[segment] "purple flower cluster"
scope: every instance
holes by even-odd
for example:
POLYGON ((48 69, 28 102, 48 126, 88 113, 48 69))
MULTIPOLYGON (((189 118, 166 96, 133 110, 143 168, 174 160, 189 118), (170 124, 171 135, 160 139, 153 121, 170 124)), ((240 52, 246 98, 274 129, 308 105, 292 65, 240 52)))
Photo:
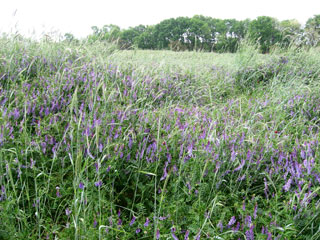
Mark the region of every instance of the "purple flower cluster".
MULTIPOLYGON (((276 199, 283 199, 286 212, 302 214, 304 210, 316 206, 319 197, 315 190, 320 185, 319 152, 319 130, 320 102, 318 97, 310 94, 297 95, 281 103, 282 119, 273 107, 278 104, 269 96, 241 101, 235 98, 222 99, 220 104, 215 96, 208 97, 207 87, 199 87, 195 75, 179 73, 149 76, 112 65, 95 65, 75 55, 59 56, 55 59, 32 57, 23 53, 12 60, 17 67, 12 69, 2 63, 0 75, 0 147, 8 152, 1 165, 0 179, 1 191, 0 202, 8 200, 8 194, 24 195, 25 188, 35 189, 34 185, 13 188, 12 184, 18 184, 31 176, 46 177, 50 175, 51 179, 40 184, 42 188, 50 187, 40 201, 35 192, 28 195, 36 208, 45 204, 50 207, 65 204, 62 221, 82 212, 70 206, 85 206, 86 212, 94 212, 90 217, 90 227, 97 228, 101 221, 109 221, 106 231, 109 235, 116 227, 117 233, 150 234, 150 228, 156 229, 153 233, 158 240, 163 236, 170 236, 174 239, 198 239, 202 236, 210 236, 205 227, 195 225, 210 222, 210 227, 216 226, 217 232, 237 234, 240 230, 247 239, 255 239, 258 232, 268 239, 274 238, 272 230, 277 224, 269 209, 276 199), (189 230, 180 230, 180 226, 170 227, 173 220, 182 222, 184 226, 191 226, 189 230), (301 127, 288 126, 291 121, 302 121, 301 127), (209 203, 216 203, 219 202, 213 210, 209 203), (77 191, 70 191, 70 186, 74 186, 77 191), (161 216, 155 214, 159 207, 161 216), (111 212, 105 210, 111 206, 111 212), (179 213, 181 207, 183 214, 179 213)), ((268 65, 268 72, 281 70, 268 65)), ((282 67, 288 63, 287 58, 281 58, 282 67)), ((248 74, 253 70, 247 69, 238 76, 248 74)))

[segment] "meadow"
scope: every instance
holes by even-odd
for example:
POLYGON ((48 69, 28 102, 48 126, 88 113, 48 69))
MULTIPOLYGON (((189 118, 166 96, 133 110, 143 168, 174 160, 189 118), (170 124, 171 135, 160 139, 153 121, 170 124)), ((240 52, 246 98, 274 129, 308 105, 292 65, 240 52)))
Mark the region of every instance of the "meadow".
POLYGON ((220 239, 306 239, 313 240, 320 239, 320 168, 319 139, 320 117, 320 48, 299 49, 292 47, 286 50, 275 48, 269 54, 261 55, 254 44, 243 42, 235 54, 138 50, 119 51, 114 45, 99 43, 36 42, 26 39, 1 37, 0 45, 0 239, 220 239))

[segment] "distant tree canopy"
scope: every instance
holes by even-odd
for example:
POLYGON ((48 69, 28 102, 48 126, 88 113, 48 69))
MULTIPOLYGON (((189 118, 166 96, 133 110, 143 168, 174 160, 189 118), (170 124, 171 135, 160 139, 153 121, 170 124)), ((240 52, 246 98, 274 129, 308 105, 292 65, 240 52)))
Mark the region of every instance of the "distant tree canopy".
POLYGON ((305 30, 308 37, 309 42, 308 43, 312 46, 318 46, 320 42, 320 15, 316 15, 312 18, 309 18, 306 24, 305 30))
POLYGON ((281 33, 278 27, 277 26, 277 20, 273 18, 265 16, 262 16, 250 22, 248 30, 249 34, 249 36, 251 39, 259 42, 262 52, 265 53, 269 51, 271 46, 281 41, 281 33))
MULTIPOLYGON (((170 49, 176 51, 182 51, 187 50, 191 51, 196 50, 222 52, 235 52, 241 40, 247 37, 252 41, 258 43, 262 53, 267 53, 275 44, 286 48, 292 43, 300 46, 304 44, 307 46, 320 46, 320 15, 316 15, 308 20, 304 29, 296 19, 282 21, 266 16, 260 16, 253 20, 246 19, 241 21, 234 19, 219 19, 198 15, 191 18, 187 17, 182 17, 166 19, 155 25, 151 26, 141 25, 122 30, 117 25, 106 25, 101 28, 94 26, 92 28, 93 33, 87 37, 88 42, 102 41, 115 42, 122 49, 130 49, 134 48, 147 49, 170 49)), ((75 39, 72 34, 65 34, 66 41, 74 41, 75 39)))

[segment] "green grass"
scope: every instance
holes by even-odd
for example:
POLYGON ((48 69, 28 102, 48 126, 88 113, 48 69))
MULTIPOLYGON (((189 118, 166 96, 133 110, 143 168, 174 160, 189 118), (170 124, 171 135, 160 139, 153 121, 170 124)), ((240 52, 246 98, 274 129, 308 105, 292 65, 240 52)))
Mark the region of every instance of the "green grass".
POLYGON ((148 51, 119 51, 114 46, 102 43, 70 45, 66 43, 35 42, 25 39, 1 38, 0 43, 0 220, 0 239, 174 239, 193 239, 198 237, 205 239, 320 239, 319 195, 320 185, 319 147, 320 109, 319 72, 320 66, 319 49, 275 49, 268 55, 259 55, 256 46, 244 43, 236 54, 223 54, 192 52, 148 51))

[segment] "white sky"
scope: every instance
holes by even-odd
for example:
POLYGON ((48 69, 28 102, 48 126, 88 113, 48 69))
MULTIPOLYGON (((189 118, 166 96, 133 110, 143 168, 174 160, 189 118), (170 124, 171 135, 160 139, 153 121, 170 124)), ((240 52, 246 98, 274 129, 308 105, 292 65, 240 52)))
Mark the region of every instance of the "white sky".
POLYGON ((148 25, 156 24, 165 19, 173 17, 186 16, 191 17, 196 14, 222 19, 233 18, 240 20, 248 18, 253 19, 259 16, 268 16, 275 17, 280 20, 296 18, 302 25, 311 17, 316 14, 320 14, 320 0, 210 0, 160 0, 156 1, 152 0, 0 0, 0 32, 13 33, 17 30, 24 35, 41 34, 45 32, 58 32, 62 33, 69 32, 73 33, 77 37, 84 37, 92 32, 90 26, 96 26, 101 27, 106 24, 114 24, 124 28, 141 24, 148 25))

